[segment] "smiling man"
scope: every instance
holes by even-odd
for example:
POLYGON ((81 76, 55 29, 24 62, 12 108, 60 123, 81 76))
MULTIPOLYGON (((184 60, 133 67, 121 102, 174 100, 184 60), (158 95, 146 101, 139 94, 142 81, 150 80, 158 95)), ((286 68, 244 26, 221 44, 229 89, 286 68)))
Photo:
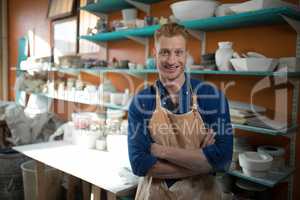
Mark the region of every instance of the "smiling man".
POLYGON ((188 79, 184 72, 188 53, 187 48, 188 32, 181 26, 173 22, 162 26, 155 34, 155 43, 154 52, 159 78, 154 85, 138 93, 130 105, 128 118, 129 122, 128 146, 129 152, 129 157, 134 174, 143 177, 139 184, 136 196, 137 200, 165 199, 169 200, 204 199, 221 199, 221 193, 215 181, 214 172, 227 170, 232 158, 232 131, 227 100, 221 92, 210 84, 198 80, 188 79))

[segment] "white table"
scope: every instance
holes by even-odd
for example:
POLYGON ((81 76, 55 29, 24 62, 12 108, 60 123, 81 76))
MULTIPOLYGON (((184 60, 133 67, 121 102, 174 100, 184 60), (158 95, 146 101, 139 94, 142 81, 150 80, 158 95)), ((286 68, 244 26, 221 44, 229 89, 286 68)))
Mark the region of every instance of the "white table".
POLYGON ((133 176, 123 177, 120 173, 125 167, 129 167, 128 157, 124 156, 124 152, 119 154, 83 148, 63 141, 54 141, 56 142, 41 143, 14 147, 14 149, 37 161, 37 174, 38 200, 45 200, 45 179, 44 170, 46 165, 50 166, 71 175, 80 179, 88 183, 92 184, 94 193, 94 199, 100 199, 100 193, 101 189, 107 190, 109 199, 116 199, 116 197, 136 188, 138 181, 137 177, 133 176))

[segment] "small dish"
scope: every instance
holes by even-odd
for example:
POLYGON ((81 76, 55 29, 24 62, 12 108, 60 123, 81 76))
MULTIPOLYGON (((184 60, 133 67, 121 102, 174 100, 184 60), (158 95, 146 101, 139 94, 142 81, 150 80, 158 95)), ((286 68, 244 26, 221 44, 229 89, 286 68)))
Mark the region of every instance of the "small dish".
POLYGON ((128 64, 129 69, 132 70, 136 69, 136 65, 137 64, 130 62, 128 64))

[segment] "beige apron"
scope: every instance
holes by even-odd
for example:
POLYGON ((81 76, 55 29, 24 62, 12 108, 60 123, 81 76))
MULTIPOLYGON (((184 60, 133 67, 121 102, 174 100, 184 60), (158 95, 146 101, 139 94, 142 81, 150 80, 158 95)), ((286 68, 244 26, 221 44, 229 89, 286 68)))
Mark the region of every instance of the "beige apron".
MULTIPOLYGON (((160 96, 158 88, 156 88, 156 108, 151 118, 148 126, 151 136, 155 142, 155 143, 166 146, 183 148, 188 149, 199 149, 204 139, 205 130, 203 121, 197 109, 197 99, 196 95, 192 94, 193 105, 191 111, 183 114, 174 114, 161 106, 160 96)), ((200 175, 194 177, 183 179, 174 183, 169 189, 164 180, 160 179, 156 179, 150 176, 146 176, 140 179, 135 199, 139 200, 212 200, 221 199, 221 193, 216 184, 214 176, 210 175, 200 175)))

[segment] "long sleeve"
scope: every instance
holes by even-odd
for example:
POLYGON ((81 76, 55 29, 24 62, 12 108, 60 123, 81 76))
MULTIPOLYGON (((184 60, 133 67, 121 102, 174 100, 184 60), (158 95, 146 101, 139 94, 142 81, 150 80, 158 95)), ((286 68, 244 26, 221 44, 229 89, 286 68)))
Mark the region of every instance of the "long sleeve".
POLYGON ((207 110, 206 111, 210 110, 212 112, 207 114, 207 122, 206 124, 208 128, 212 128, 216 133, 215 140, 215 144, 210 145, 203 149, 203 152, 206 157, 208 161, 215 171, 226 171, 229 167, 232 159, 233 143, 233 134, 229 111, 228 104, 226 97, 219 91, 219 98, 211 100, 205 102, 207 110))
POLYGON ((129 125, 128 130, 128 144, 129 158, 133 172, 136 176, 145 176, 150 168, 157 162, 157 158, 151 155, 150 150, 151 140, 150 136, 148 132, 146 115, 142 113, 139 100, 138 101, 139 96, 137 95, 132 102, 129 109, 128 114, 128 121, 129 125))

